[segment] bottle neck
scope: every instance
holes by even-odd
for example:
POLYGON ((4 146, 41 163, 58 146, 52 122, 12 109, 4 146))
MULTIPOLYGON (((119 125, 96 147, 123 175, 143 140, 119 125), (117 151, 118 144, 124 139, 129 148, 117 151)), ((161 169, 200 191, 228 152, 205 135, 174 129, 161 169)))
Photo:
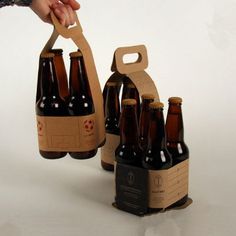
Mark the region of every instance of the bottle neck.
POLYGON ((59 97, 58 81, 57 80, 55 69, 53 61, 53 58, 43 58, 42 61, 42 65, 41 74, 40 79, 41 77, 41 90, 42 96, 46 97, 50 96, 54 96, 59 97))
POLYGON ((121 114, 120 125, 120 139, 121 145, 138 145, 139 140, 138 129, 137 113, 136 112, 135 105, 131 106, 123 106, 123 109, 121 114))
POLYGON ((184 130, 182 113, 181 104, 170 104, 168 109, 166 125, 167 139, 168 142, 184 142, 184 130))
POLYGON ((71 57, 70 74, 70 94, 71 96, 75 96, 84 95, 88 93, 88 91, 90 95, 90 91, 87 76, 85 69, 84 61, 82 57, 73 57, 72 59, 71 57))
POLYGON ((119 119, 120 113, 120 107, 118 93, 117 88, 114 86, 110 86, 112 87, 108 87, 106 92, 105 107, 105 118, 113 117, 119 119))
POLYGON ((161 150, 166 149, 166 138, 165 125, 164 121, 163 110, 161 109, 152 109, 150 112, 150 122, 148 136, 148 147, 146 148, 153 150, 153 151, 158 150, 158 151, 161 150))

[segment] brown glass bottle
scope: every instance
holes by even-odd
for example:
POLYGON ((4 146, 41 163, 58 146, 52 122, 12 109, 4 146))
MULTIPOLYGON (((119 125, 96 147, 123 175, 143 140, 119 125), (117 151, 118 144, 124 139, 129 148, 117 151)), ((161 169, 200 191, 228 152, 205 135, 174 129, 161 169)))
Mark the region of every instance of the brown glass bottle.
MULTIPOLYGON (((189 158, 189 150, 187 146, 184 141, 184 129, 181 104, 182 106, 182 99, 178 97, 172 97, 168 99, 169 103, 169 106, 167 116, 166 126, 167 138, 167 147, 169 151, 172 155, 174 165, 178 164, 183 161, 189 158)), ((176 206, 180 206, 186 203, 188 198, 188 194, 181 199, 177 202, 172 205, 172 207, 176 206)))
POLYGON ((139 93, 137 89, 130 79, 127 77, 126 76, 123 80, 123 87, 122 96, 122 100, 127 99, 135 99, 136 101, 136 109, 138 120, 139 122, 140 112, 140 100, 139 93))
MULTIPOLYGON (((54 65, 53 61, 54 55, 53 53, 46 53, 42 55, 41 56, 41 66, 40 77, 39 75, 40 80, 39 82, 40 86, 41 96, 36 104, 36 114, 39 116, 68 116, 68 110, 66 105, 63 99, 60 97, 58 88, 58 84, 54 65)), ((65 156, 67 152, 60 152, 46 151, 40 150, 40 154, 45 158, 50 159, 57 159, 65 156)))
MULTIPOLYGON (((88 80, 85 68, 83 57, 81 53, 82 52, 76 51, 78 52, 74 52, 70 53, 70 57, 71 61, 70 66, 70 79, 69 77, 70 84, 69 86, 70 96, 68 100, 68 104, 69 114, 72 116, 83 116, 93 114, 95 110, 94 109, 94 105, 88 80)), ((97 151, 97 148, 92 150, 84 152, 69 152, 70 156, 76 159, 87 159, 92 157, 96 155, 97 151)))
MULTIPOLYGON (((163 103, 158 102, 154 102, 149 105, 150 109, 150 122, 148 134, 148 143, 146 151, 144 155, 143 163, 143 167, 149 170, 161 170, 168 169, 172 167, 172 159, 171 155, 167 149, 166 142, 166 136, 164 119, 163 112, 163 107, 164 107, 163 103)), ((161 209, 153 208, 149 208, 150 213, 151 212, 156 211, 161 209)))
POLYGON ((140 97, 142 98, 141 110, 139 122, 139 138, 140 144, 143 150, 145 151, 147 147, 147 141, 148 133, 149 121, 148 123, 149 117, 149 104, 154 101, 155 97, 153 94, 144 94, 140 97))
MULTIPOLYGON (((107 82, 106 87, 107 87, 106 91, 105 102, 104 100, 105 106, 105 127, 106 133, 116 135, 118 136, 120 132, 119 128, 120 108, 119 96, 118 92, 117 83, 113 82, 107 82)), ((113 171, 114 169, 114 165, 104 162, 106 161, 101 160, 101 164, 104 170, 113 171)))
POLYGON ((171 155, 167 149, 166 140, 165 121, 164 123, 163 107, 164 107, 163 103, 158 102, 154 102, 149 105, 150 111, 150 115, 148 135, 148 142, 146 151, 144 156, 143 165, 145 168, 153 170, 160 170, 167 169, 171 167, 172 167, 172 159, 171 155))
POLYGON ((63 56, 63 50, 61 49, 52 49, 49 51, 55 54, 54 60, 55 68, 58 80, 59 91, 60 95, 63 99, 67 100, 69 96, 68 85, 68 80, 65 66, 63 56))
POLYGON ((115 151, 115 156, 117 163, 121 163, 136 166, 141 166, 142 163, 143 153, 139 143, 138 125, 136 109, 136 100, 132 99, 124 99, 122 102, 122 109, 120 121, 120 143, 115 151))

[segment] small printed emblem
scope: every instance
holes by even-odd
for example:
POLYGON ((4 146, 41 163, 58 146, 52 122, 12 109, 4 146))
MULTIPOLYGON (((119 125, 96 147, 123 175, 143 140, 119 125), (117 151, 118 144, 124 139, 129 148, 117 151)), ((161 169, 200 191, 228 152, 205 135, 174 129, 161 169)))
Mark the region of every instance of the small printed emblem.
POLYGON ((84 123, 84 128, 87 133, 89 133, 93 131, 94 127, 94 120, 90 119, 89 120, 85 120, 84 123))
POLYGON ((135 176, 133 172, 129 171, 127 176, 127 180, 129 185, 133 185, 135 181, 135 176))
POLYGON ((39 121, 37 121, 37 123, 38 135, 42 135, 43 131, 43 124, 39 121))
POLYGON ((155 187, 161 187, 163 183, 163 180, 161 176, 159 175, 157 176, 155 176, 154 181, 153 179, 155 187))

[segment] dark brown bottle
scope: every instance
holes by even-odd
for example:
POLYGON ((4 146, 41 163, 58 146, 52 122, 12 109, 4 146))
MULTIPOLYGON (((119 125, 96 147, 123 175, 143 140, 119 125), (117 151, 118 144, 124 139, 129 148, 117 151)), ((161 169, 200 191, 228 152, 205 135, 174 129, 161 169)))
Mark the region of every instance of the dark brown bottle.
POLYGON ((164 123, 163 107, 164 107, 163 103, 158 102, 154 102, 149 105, 150 109, 150 121, 148 135, 148 142, 146 151, 144 156, 143 165, 146 168, 152 170, 160 170, 167 169, 171 167, 172 167, 172 159, 171 155, 167 149, 166 140, 165 121, 164 123))
MULTIPOLYGON (((54 54, 54 60, 53 60, 55 68, 57 78, 60 97, 66 100, 67 99, 69 95, 68 88, 67 75, 63 58, 63 50, 61 49, 51 49, 50 52, 54 54)), ((41 95, 40 76, 41 76, 42 62, 41 55, 39 59, 38 79, 37 85, 36 102, 40 99, 41 95)))
MULTIPOLYGON (((182 99, 178 97, 172 97, 168 99, 169 103, 169 106, 167 116, 166 126, 167 138, 167 147, 169 151, 172 155, 174 165, 178 164, 183 161, 189 158, 189 150, 187 146, 184 141, 184 129, 181 104, 182 106, 182 99)), ((176 206, 180 206, 186 203, 188 199, 188 194, 181 199, 179 201, 172 205, 172 207, 176 206)))
POLYGON ((49 51, 55 54, 54 60, 55 68, 58 80, 59 91, 60 95, 63 99, 67 100, 69 96, 68 85, 68 80, 65 66, 63 56, 63 50, 61 49, 52 49, 49 51))
MULTIPOLYGON (((85 68, 84 60, 82 55, 81 52, 77 51, 78 52, 74 52, 70 53, 70 57, 71 61, 70 66, 70 84, 69 86, 70 96, 68 100, 68 104, 69 114, 72 116, 84 116, 92 114, 95 112, 94 107, 94 105, 88 80, 85 68)), ((76 159, 87 159, 92 157, 96 155, 97 151, 97 148, 92 150, 84 152, 70 152, 70 156, 76 159)))
POLYGON ((138 124, 136 109, 136 100, 132 99, 124 99, 122 102, 122 109, 120 121, 120 143, 116 150, 115 151, 115 156, 117 163, 121 163, 136 166, 141 166, 143 157, 143 153, 139 143, 138 124))
POLYGON ((38 71, 37 84, 36 99, 35 104, 38 102, 41 97, 42 94, 41 89, 41 85, 42 77, 41 79, 42 72, 41 74, 42 66, 42 61, 43 61, 41 56, 40 54, 39 63, 38 71))
POLYGON ((122 100, 127 99, 135 99, 136 101, 136 109, 138 120, 139 122, 140 112, 140 98, 139 93, 137 89, 130 79, 126 77, 123 81, 124 81, 123 83, 122 100))
POLYGON ((144 94, 140 97, 142 98, 141 110, 139 122, 139 138, 140 144, 143 150, 145 151, 147 147, 147 141, 149 124, 148 119, 149 121, 149 104, 154 101, 155 97, 153 94, 144 94))
MULTIPOLYGON (((104 100, 105 108, 105 127, 106 133, 110 134, 115 135, 118 137, 120 132, 119 128, 120 108, 119 96, 118 92, 117 83, 113 82, 107 82, 106 87, 107 87, 106 91, 105 102, 104 100)), ((108 163, 103 160, 101 160, 101 164, 104 170, 113 171, 115 166, 109 163, 108 163)))
MULTIPOLYGON (((53 61, 54 55, 53 53, 46 53, 42 55, 41 56, 41 66, 40 77, 39 75, 40 81, 39 80, 41 95, 37 103, 36 104, 36 114, 39 116, 68 116, 68 110, 66 105, 63 99, 60 97, 59 92, 57 79, 54 65, 53 61)), ((62 152, 44 151, 40 150, 40 154, 45 158, 50 159, 57 159, 65 156, 67 152, 62 152)))
MULTIPOLYGON (((148 143, 146 151, 144 155, 143 163, 143 167, 149 170, 163 170, 168 169, 172 167, 172 159, 171 155, 167 149, 166 142, 166 136, 164 119, 163 112, 163 107, 164 107, 163 103, 158 102, 154 102, 149 105, 150 109, 150 122, 148 134, 148 143)), ((161 209, 158 208, 151 208, 150 206, 149 211, 151 212, 156 211, 161 209)), ((155 193, 158 190, 154 190, 155 193)), ((151 199, 153 199, 152 196, 151 199)))

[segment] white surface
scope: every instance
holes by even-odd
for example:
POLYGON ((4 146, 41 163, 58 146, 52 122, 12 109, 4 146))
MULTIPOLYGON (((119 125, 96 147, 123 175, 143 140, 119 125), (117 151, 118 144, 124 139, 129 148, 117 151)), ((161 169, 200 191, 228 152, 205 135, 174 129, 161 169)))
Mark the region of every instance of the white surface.
MULTIPOLYGON (((0 236, 37 236, 114 235, 141 236, 164 235, 209 236, 234 235, 236 231, 235 217, 236 208, 235 201, 236 157, 235 133, 236 69, 235 65, 236 57, 236 0, 202 0, 198 1, 188 0, 145 0, 96 1, 81 0, 80 20, 87 38, 93 50, 98 72, 102 86, 111 73, 110 68, 113 52, 118 46, 133 45, 143 43, 148 47, 149 67, 147 71, 153 78, 158 88, 162 101, 167 105, 168 96, 178 95, 184 98, 183 108, 185 127, 185 138, 191 153, 190 195, 195 202, 188 208, 181 211, 173 211, 162 214, 141 218, 114 209, 110 206, 113 199, 113 175, 100 170, 99 155, 94 159, 86 161, 77 161, 67 157, 57 161, 48 161, 41 158, 37 150, 36 127, 34 113, 34 103, 39 52, 51 33, 51 27, 43 23, 28 9, 14 7, 0 9, 0 27, 1 31, 0 50, 0 96, 1 100, 0 145, 0 236)), ((74 48, 72 43, 60 39, 58 46, 63 47, 67 55, 74 48)))

